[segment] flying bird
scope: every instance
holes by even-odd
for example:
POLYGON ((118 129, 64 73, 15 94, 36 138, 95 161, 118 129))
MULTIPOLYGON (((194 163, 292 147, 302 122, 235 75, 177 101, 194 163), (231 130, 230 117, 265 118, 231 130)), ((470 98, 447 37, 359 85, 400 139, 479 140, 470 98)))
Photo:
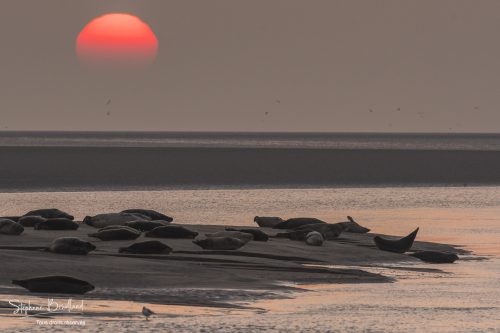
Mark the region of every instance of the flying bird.
POLYGON ((156 314, 153 311, 144 306, 143 306, 142 310, 142 314, 146 317, 146 320, 149 320, 149 317, 154 314, 156 314))

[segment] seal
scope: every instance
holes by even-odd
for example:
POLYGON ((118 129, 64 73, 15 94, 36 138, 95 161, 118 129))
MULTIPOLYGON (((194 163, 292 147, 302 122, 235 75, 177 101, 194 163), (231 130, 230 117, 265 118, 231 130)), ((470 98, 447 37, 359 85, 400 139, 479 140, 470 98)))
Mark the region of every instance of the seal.
POLYGON ((294 230, 299 231, 316 231, 322 234, 323 238, 327 240, 331 240, 336 238, 340 235, 344 228, 340 223, 331 224, 329 223, 319 223, 317 224, 312 224, 304 225, 294 229, 294 230))
POLYGON ((0 220, 4 219, 11 220, 15 222, 18 222, 20 218, 20 216, 2 216, 1 218, 0 216, 0 220))
POLYGON ((9 235, 19 235, 24 231, 24 227, 16 222, 6 219, 0 219, 0 234, 9 235))
POLYGON ((100 214, 93 216, 86 216, 83 221, 86 224, 92 226, 96 228, 101 228, 112 225, 125 225, 126 222, 141 220, 145 220, 145 218, 142 219, 136 215, 132 214, 124 213, 103 213, 105 214, 100 214))
POLYGON ((193 243, 197 245, 206 250, 236 250, 240 248, 246 244, 246 243, 241 240, 237 238, 231 237, 209 237, 211 238, 193 240, 193 243))
POLYGON ((316 231, 311 231, 306 235, 306 239, 305 241, 307 245, 316 246, 322 246, 324 241, 322 234, 316 231))
POLYGON ((155 228, 145 233, 145 237, 164 238, 185 238, 192 239, 196 237, 198 233, 183 227, 179 226, 174 226, 168 225, 170 226, 163 226, 155 228))
POLYGON ((65 212, 55 208, 52 208, 48 209, 40 209, 31 211, 23 215, 26 216, 40 216, 48 219, 63 218, 74 220, 74 216, 71 215, 65 212))
POLYGON ((258 224, 259 227, 267 227, 272 228, 283 221, 283 219, 279 217, 263 217, 255 216, 254 218, 254 222, 258 224))
POLYGON ((90 291, 94 290, 94 286, 88 282, 67 276, 45 276, 43 277, 39 277, 22 280, 12 280, 12 284, 21 286, 31 292, 52 293, 77 294, 84 294, 90 291))
POLYGON ((460 258, 456 255, 457 254, 447 252, 431 251, 417 251, 417 252, 409 254, 409 255, 417 258, 420 259, 425 262, 434 263, 453 263, 460 258))
POLYGON ((97 238, 104 241, 121 240, 133 240, 138 238, 142 234, 138 231, 133 229, 131 230, 128 228, 118 228, 114 229, 110 229, 101 231, 94 233, 88 234, 89 237, 97 238))
POLYGON ((206 233, 205 236, 212 238, 228 237, 237 238, 246 243, 254 239, 253 235, 249 233, 242 232, 236 231, 222 231, 220 232, 210 233, 206 233))
POLYGON ((158 212, 153 210, 145 209, 128 209, 121 212, 124 213, 140 214, 148 217, 152 220, 157 221, 155 220, 160 220, 168 222, 172 222, 173 218, 164 214, 158 212))
POLYGON ((374 241, 377 247, 381 250, 399 253, 404 253, 409 250, 412 246, 418 232, 419 228, 415 230, 407 236, 400 239, 395 240, 383 238, 379 236, 374 236, 374 241))
POLYGON ((143 232, 145 231, 149 231, 157 227, 168 225, 169 222, 160 220, 157 220, 153 221, 136 221, 126 222, 125 225, 127 226, 143 232))
POLYGON ((87 255, 91 251, 95 250, 97 248, 92 243, 73 237, 62 237, 54 240, 48 249, 48 251, 55 253, 65 254, 80 255, 87 255))
POLYGON ((35 225, 34 228, 36 230, 74 230, 78 229, 79 226, 80 225, 72 220, 64 218, 55 218, 53 219, 48 219, 35 225))
POLYGON ((265 242, 268 241, 269 237, 266 233, 260 230, 256 229, 247 228, 241 229, 229 228, 224 229, 227 231, 235 231, 252 234, 253 236, 253 240, 257 241, 261 241, 265 242))
POLYGON ((312 224, 327 223, 323 221, 315 218, 292 218, 279 223, 272 228, 277 229, 294 229, 305 225, 312 224))
POLYGON ((305 241, 306 239, 307 234, 314 230, 308 229, 310 230, 296 230, 289 232, 282 233, 278 233, 274 236, 272 237, 277 238, 286 238, 292 240, 301 241, 305 241))
POLYGON ((119 250, 120 253, 145 254, 168 254, 173 250, 169 246, 159 241, 154 240, 150 241, 147 241, 135 243, 127 247, 121 247, 119 250))
POLYGON ((99 232, 102 231, 116 229, 125 229, 135 233, 139 232, 138 230, 127 226, 121 225, 113 225, 109 226, 98 229, 99 232))
POLYGON ((22 225, 24 227, 34 227, 36 224, 47 221, 47 219, 43 217, 39 216, 24 216, 19 218, 18 223, 22 225))
POLYGON ((340 222, 340 224, 344 227, 344 231, 346 232, 355 233, 359 233, 364 234, 362 233, 367 233, 371 230, 360 225, 356 222, 354 220, 351 216, 347 216, 348 221, 344 222, 340 222))

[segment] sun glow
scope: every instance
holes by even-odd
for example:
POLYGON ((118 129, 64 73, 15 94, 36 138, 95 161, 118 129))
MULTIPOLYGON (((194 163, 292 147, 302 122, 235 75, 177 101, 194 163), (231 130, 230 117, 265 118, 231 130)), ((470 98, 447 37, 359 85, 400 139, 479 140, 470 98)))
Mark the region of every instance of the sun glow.
POLYGON ((150 27, 140 19, 134 15, 118 13, 111 13, 95 18, 86 25, 79 34, 76 41, 76 52, 81 62, 88 64, 150 64, 155 60, 158 52, 158 41, 154 33, 150 27))

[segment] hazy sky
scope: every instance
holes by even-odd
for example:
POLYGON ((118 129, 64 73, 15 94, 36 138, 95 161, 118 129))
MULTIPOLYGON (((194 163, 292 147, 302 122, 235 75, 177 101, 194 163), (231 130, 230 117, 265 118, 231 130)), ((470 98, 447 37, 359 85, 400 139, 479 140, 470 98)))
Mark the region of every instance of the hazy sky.
POLYGON ((55 130, 209 130, 242 131, 450 131, 500 132, 500 1, 473 1, 417 0, 413 1, 255 0, 136 0, 1 0, 0 5, 0 129, 55 130), (81 67, 75 54, 75 39, 82 28, 94 17, 110 12, 127 12, 138 16, 150 25, 159 40, 159 53, 156 63, 146 70, 101 73, 81 67))

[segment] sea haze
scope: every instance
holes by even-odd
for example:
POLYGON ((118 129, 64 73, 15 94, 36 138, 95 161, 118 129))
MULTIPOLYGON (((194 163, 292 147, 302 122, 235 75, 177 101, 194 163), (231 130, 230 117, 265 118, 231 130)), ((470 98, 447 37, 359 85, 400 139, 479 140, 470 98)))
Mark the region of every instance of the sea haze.
POLYGON ((229 187, 261 187, 266 188, 291 187, 440 186, 500 185, 500 134, 433 134, 315 133, 241 133, 117 132, 2 132, 0 138, 0 191, 46 191, 95 189, 100 190, 229 187))

